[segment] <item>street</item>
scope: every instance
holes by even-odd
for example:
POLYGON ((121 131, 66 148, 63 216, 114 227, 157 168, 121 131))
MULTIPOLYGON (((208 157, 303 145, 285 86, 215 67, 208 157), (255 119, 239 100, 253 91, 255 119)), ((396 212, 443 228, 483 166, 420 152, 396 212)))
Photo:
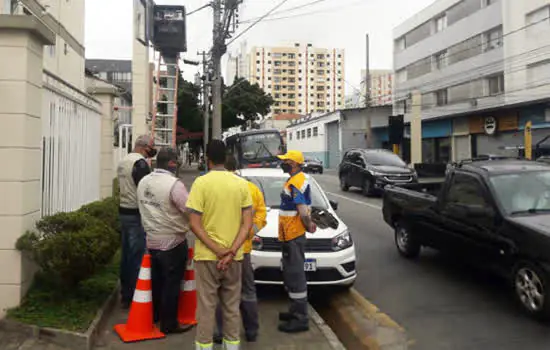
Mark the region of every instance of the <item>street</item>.
POLYGON ((392 229, 383 221, 381 212, 382 200, 378 198, 366 198, 355 188, 346 193, 340 190, 337 176, 334 171, 327 170, 324 175, 313 175, 326 192, 329 198, 339 202, 338 214, 351 230, 356 245, 358 260, 358 277, 355 287, 361 294, 406 329, 412 344, 411 349, 428 350, 467 349, 536 350, 548 348, 550 344, 550 326, 538 323, 523 315, 514 301, 511 289, 502 280, 470 267, 464 266, 463 262, 455 261, 434 251, 424 249, 418 261, 409 261, 399 256, 394 246, 392 229))

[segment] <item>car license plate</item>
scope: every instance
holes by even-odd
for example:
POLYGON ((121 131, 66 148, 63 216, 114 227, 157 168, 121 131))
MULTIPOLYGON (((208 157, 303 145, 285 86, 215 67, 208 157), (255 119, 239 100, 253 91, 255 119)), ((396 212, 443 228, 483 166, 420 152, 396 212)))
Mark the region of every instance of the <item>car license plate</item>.
MULTIPOLYGON (((306 259, 304 263, 304 270, 307 272, 316 271, 317 269, 316 259, 306 259)), ((283 266, 282 261, 281 259, 281 270, 283 270, 283 266)))

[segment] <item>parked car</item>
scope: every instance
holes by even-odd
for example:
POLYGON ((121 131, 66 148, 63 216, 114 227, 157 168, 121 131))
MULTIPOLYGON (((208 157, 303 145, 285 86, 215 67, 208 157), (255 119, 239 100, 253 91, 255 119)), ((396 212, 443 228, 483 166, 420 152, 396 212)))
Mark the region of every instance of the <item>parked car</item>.
MULTIPOLYGON (((323 229, 318 228, 314 234, 306 233, 307 241, 305 251, 306 258, 305 267, 308 285, 333 285, 347 288, 352 286, 357 276, 355 263, 356 259, 355 247, 349 229, 336 214, 337 203, 329 200, 317 182, 310 175, 306 175, 311 186, 312 206, 326 210, 338 220, 338 229, 327 228, 323 229)), ((280 169, 253 168, 240 170, 240 175, 253 182, 262 190, 268 210, 267 215, 267 225, 254 237, 251 255, 256 283, 262 284, 283 285, 283 280, 281 268, 282 250, 282 244, 278 239, 278 221, 280 197, 283 187, 289 176, 280 169)))
POLYGON ((307 173, 316 173, 323 174, 323 162, 320 160, 314 157, 309 156, 305 156, 305 161, 303 167, 303 171, 307 173))
POLYGON ((452 162, 447 165, 446 174, 453 168, 459 165, 476 161, 490 161, 497 160, 514 159, 512 158, 507 156, 492 154, 483 154, 470 159, 464 159, 457 162, 452 162))
POLYGON ((452 169, 438 191, 435 187, 423 189, 421 184, 404 188, 390 186, 386 188, 383 204, 383 215, 386 222, 394 228, 394 238, 398 253, 407 258, 417 258, 424 246, 452 253, 460 259, 488 269, 508 279, 515 290, 515 295, 525 311, 534 317, 550 319, 550 173, 547 165, 524 160, 502 160, 495 161, 472 162, 452 169))
POLYGON ((537 162, 540 162, 550 164, 550 156, 542 156, 537 159, 537 162))
POLYGON ((387 150, 379 149, 351 149, 346 152, 339 167, 339 172, 340 186, 343 191, 348 191, 350 187, 357 187, 362 189, 365 196, 371 196, 383 189, 387 184, 401 184, 414 183, 418 182, 418 177, 415 170, 408 167, 404 161, 397 155, 387 150))

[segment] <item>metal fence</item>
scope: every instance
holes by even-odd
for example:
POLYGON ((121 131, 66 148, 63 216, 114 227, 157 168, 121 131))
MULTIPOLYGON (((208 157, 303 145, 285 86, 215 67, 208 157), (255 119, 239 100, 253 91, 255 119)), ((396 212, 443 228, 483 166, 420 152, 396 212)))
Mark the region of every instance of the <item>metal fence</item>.
POLYGON ((42 199, 41 212, 42 216, 49 215, 62 211, 66 212, 75 210, 84 204, 100 199, 101 135, 101 120, 100 103, 86 94, 72 87, 48 72, 44 72, 43 79, 42 148, 42 174, 41 179, 42 199))

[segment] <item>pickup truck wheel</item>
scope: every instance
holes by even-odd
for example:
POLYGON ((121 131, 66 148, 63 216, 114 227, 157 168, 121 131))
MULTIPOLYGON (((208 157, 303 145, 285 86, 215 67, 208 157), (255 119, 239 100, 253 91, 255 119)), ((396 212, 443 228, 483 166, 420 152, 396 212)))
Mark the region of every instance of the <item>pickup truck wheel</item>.
POLYGON ((339 178, 340 178, 340 187, 342 191, 347 192, 349 189, 349 185, 347 184, 346 177, 344 174, 341 174, 339 178))
POLYGON ((420 254, 421 250, 421 245, 415 240, 410 231, 408 227, 404 222, 400 221, 394 225, 395 241, 396 246, 398 251, 402 256, 406 258, 411 259, 417 258, 420 254))
POLYGON ((364 181, 363 185, 362 190, 364 196, 370 197, 374 195, 374 187, 372 182, 370 179, 366 178, 364 181))
POLYGON ((525 312, 534 318, 545 321, 550 320, 550 276, 542 269, 535 264, 528 262, 521 262, 514 268, 513 280, 515 292, 517 298, 525 312))

